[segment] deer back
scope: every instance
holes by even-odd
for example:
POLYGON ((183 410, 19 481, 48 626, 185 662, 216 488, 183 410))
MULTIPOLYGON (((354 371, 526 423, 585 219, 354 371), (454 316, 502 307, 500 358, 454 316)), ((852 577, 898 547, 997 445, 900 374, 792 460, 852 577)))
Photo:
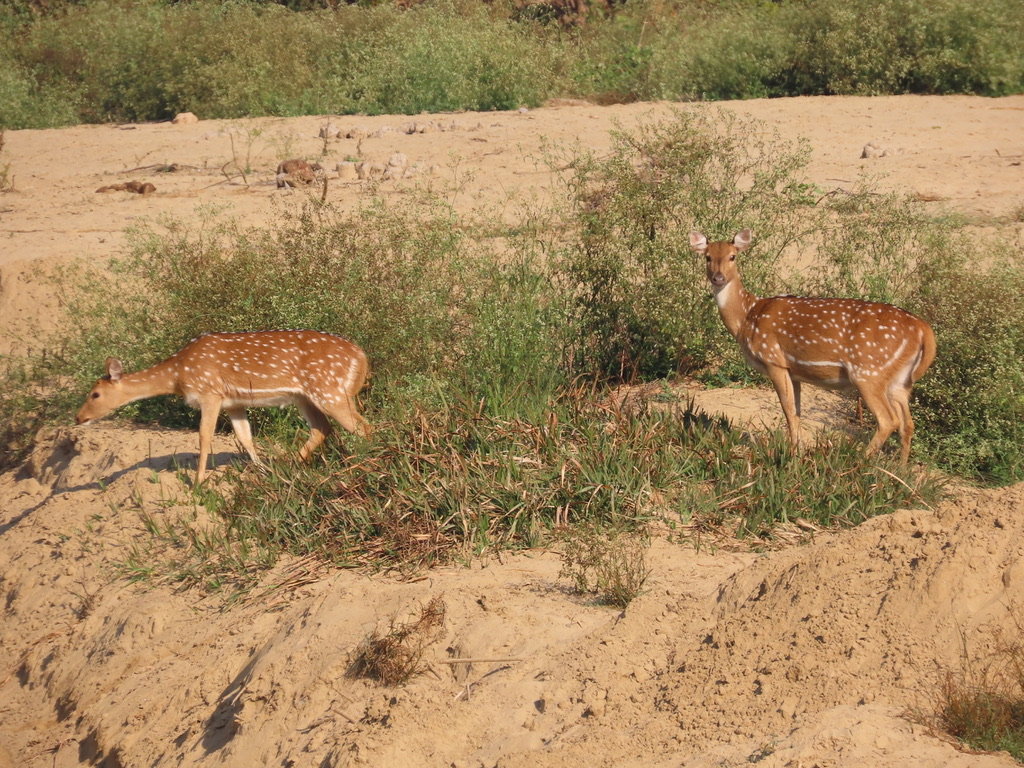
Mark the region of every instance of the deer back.
POLYGON ((356 395, 368 379, 369 367, 365 353, 356 344, 339 336, 316 331, 300 330, 239 333, 211 333, 195 339, 166 362, 175 366, 177 391, 190 401, 214 394, 225 399, 225 404, 276 405, 294 401, 295 395, 302 395, 314 402, 332 403, 356 395))
POLYGON ((931 331, 926 323, 903 309, 888 304, 852 299, 826 299, 785 296, 756 299, 741 326, 737 338, 746 358, 763 370, 766 365, 788 368, 796 379, 825 386, 846 387, 853 382, 881 378, 888 380, 897 379, 910 385, 920 377, 927 365, 920 366, 931 331))

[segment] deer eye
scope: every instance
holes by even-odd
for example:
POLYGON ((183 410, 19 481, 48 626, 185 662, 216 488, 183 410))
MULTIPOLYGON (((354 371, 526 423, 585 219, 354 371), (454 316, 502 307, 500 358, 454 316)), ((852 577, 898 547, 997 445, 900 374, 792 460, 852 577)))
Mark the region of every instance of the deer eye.
POLYGON ((730 256, 730 261, 735 261, 737 255, 733 254, 731 255, 730 256))
POLYGON ((98 398, 100 395, 100 393, 98 392, 93 392, 91 396, 94 399, 98 398))

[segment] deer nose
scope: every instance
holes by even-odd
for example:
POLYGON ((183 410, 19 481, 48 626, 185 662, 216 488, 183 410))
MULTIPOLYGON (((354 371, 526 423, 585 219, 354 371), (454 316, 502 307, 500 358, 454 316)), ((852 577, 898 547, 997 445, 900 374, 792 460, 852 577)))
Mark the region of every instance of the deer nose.
POLYGON ((710 275, 710 280, 712 284, 720 286, 725 284, 727 282, 726 278, 724 274, 720 272, 716 272, 710 275))

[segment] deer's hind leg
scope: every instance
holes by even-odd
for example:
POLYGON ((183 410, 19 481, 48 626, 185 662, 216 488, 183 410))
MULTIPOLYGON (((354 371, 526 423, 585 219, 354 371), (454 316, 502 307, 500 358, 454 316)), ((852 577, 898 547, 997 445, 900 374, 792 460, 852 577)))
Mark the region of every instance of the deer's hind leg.
POLYGON ((333 427, 326 415, 318 406, 304 398, 298 400, 296 404, 310 427, 310 437, 299 452, 300 459, 307 460, 310 456, 330 435, 333 431, 333 427))
POLYGON ((910 386, 897 385, 890 388, 889 398, 898 419, 898 429, 901 440, 901 461, 905 466, 909 459, 911 444, 914 432, 914 423, 911 415, 909 403, 911 395, 911 390, 910 386))
POLYGON ((262 463, 257 454, 253 442, 252 437, 251 426, 247 416, 246 408, 242 405, 229 408, 225 408, 225 412, 230 418, 236 437, 255 465, 262 466, 262 463))
POLYGON ((358 411, 357 398, 353 395, 343 395, 321 406, 326 413, 337 421, 347 431, 352 434, 360 435, 366 438, 370 436, 372 429, 370 425, 358 411))
POLYGON ((878 425, 876 432, 865 450, 865 456, 872 456, 886 441, 895 430, 899 428, 902 436, 904 432, 904 426, 901 412, 898 406, 893 402, 891 393, 887 391, 880 391, 876 388, 868 385, 858 387, 861 396, 868 408, 875 417, 878 425))

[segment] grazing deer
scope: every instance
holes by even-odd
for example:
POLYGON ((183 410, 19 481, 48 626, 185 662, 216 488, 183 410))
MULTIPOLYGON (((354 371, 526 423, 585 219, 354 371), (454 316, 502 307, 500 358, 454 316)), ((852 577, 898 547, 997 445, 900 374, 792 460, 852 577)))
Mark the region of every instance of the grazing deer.
POLYGON ((704 235, 695 231, 690 234, 691 249, 706 257, 707 273, 724 324, 739 344, 744 357, 754 368, 768 376, 774 386, 786 418, 790 442, 794 447, 799 444, 800 395, 802 382, 831 389, 856 389, 878 422, 878 428, 865 453, 873 455, 897 427, 901 438, 903 464, 908 460, 914 428, 909 406, 912 385, 924 374, 935 358, 936 346, 933 331, 927 323, 904 310, 888 304, 853 299, 782 296, 759 298, 743 289, 735 257, 751 245, 752 233, 745 228, 730 241, 709 243, 704 235))
POLYGON ((307 330, 232 333, 213 333, 201 336, 164 361, 136 373, 124 373, 121 362, 113 358, 106 359, 106 375, 97 381, 77 415, 76 424, 86 424, 129 402, 164 394, 182 395, 190 406, 201 409, 197 484, 203 483, 217 417, 222 409, 228 414, 237 438, 254 463, 260 464, 253 443, 246 408, 252 406, 267 407, 295 404, 310 426, 311 435, 298 454, 304 461, 329 436, 333 428, 327 417, 333 417, 348 431, 369 436, 370 427, 358 411, 356 397, 370 375, 366 354, 357 345, 336 335, 307 330))

